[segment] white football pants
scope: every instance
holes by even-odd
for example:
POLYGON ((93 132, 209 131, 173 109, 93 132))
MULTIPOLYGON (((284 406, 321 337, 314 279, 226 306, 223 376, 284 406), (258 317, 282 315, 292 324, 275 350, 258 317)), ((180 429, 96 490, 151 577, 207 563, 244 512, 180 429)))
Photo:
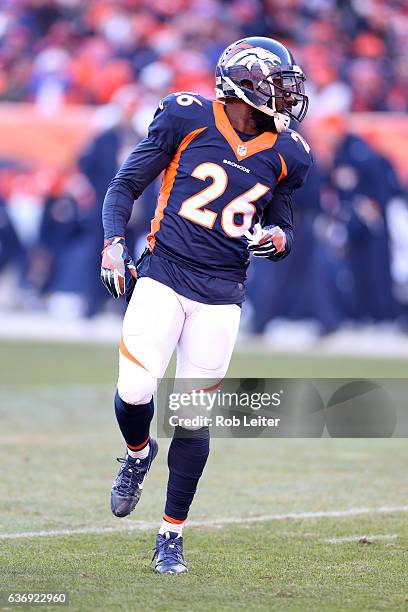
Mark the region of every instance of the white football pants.
POLYGON ((205 378, 218 381, 224 377, 228 368, 238 331, 241 309, 238 305, 209 305, 192 300, 180 295, 167 286, 148 277, 143 277, 138 280, 124 318, 119 363, 118 393, 124 402, 135 405, 148 403, 157 387, 158 379, 162 378, 175 348, 177 348, 177 360, 176 379, 192 379, 205 378))

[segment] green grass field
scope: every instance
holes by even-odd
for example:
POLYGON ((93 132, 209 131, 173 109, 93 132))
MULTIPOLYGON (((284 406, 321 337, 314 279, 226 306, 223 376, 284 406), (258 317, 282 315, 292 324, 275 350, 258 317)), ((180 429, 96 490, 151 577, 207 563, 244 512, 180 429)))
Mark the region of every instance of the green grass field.
MULTIPOLYGON (((113 347, 47 344, 0 343, 0 591, 68 591, 70 611, 122 609, 177 610, 407 610, 408 523, 406 470, 408 451, 405 439, 213 439, 210 458, 185 533, 185 549, 190 573, 179 577, 155 575, 150 561, 156 525, 160 522, 165 492, 167 440, 159 440, 160 452, 147 481, 142 501, 130 518, 118 520, 109 513, 109 490, 118 466, 114 460, 123 450, 111 407, 116 374, 116 351, 113 347), (333 516, 333 512, 358 508, 381 510, 333 516)), ((408 362, 386 360, 236 353, 231 365, 230 376, 313 377, 406 377, 408 362)))

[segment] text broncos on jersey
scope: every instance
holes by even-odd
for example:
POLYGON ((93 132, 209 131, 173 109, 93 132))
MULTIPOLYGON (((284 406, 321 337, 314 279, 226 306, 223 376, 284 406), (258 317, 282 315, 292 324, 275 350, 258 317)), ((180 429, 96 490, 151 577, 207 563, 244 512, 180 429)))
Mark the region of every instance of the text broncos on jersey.
POLYGON ((247 168, 232 161, 225 159, 224 158, 223 163, 232 166, 245 172, 250 173, 250 169, 247 168))

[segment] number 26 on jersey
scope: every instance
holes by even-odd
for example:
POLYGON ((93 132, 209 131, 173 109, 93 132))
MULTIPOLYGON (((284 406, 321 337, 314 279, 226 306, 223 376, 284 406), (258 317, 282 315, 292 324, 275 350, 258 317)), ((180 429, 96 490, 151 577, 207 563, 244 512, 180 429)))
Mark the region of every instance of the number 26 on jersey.
MULTIPOLYGON (((228 176, 223 167, 211 162, 198 164, 192 172, 192 176, 203 181, 211 179, 212 183, 196 194, 183 201, 178 214, 191 221, 209 229, 213 227, 219 213, 204 208, 222 195, 228 186, 228 176)), ((264 195, 270 188, 260 183, 256 183, 253 187, 235 198, 224 207, 221 213, 221 224, 225 233, 232 238, 240 238, 251 226, 256 209, 253 203, 264 195), (236 213, 241 215, 241 222, 237 223, 235 217, 236 213)))

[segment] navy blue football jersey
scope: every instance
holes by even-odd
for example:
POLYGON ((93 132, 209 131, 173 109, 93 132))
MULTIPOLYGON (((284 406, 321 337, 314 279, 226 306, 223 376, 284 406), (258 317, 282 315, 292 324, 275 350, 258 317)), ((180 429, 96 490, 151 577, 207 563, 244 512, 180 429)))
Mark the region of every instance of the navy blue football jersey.
MULTIPOLYGON (((292 192, 303 184, 312 161, 309 145, 296 131, 288 130, 279 134, 265 132, 255 138, 233 130, 222 101, 210 101, 197 94, 187 93, 175 93, 162 100, 149 128, 148 137, 116 177, 134 184, 135 166, 141 166, 141 155, 146 152, 144 157, 145 171, 149 168, 149 158, 156 163, 156 175, 165 167, 164 176, 148 241, 152 255, 144 260, 139 271, 171 286, 182 295, 210 303, 238 303, 243 301, 243 290, 249 258, 245 233, 259 222, 263 225, 278 225, 285 231, 287 238, 286 255, 290 250, 293 240, 292 192)), ((104 232, 122 236, 120 227, 107 220, 104 232)), ((139 190, 134 188, 133 193, 136 198, 139 190)))

